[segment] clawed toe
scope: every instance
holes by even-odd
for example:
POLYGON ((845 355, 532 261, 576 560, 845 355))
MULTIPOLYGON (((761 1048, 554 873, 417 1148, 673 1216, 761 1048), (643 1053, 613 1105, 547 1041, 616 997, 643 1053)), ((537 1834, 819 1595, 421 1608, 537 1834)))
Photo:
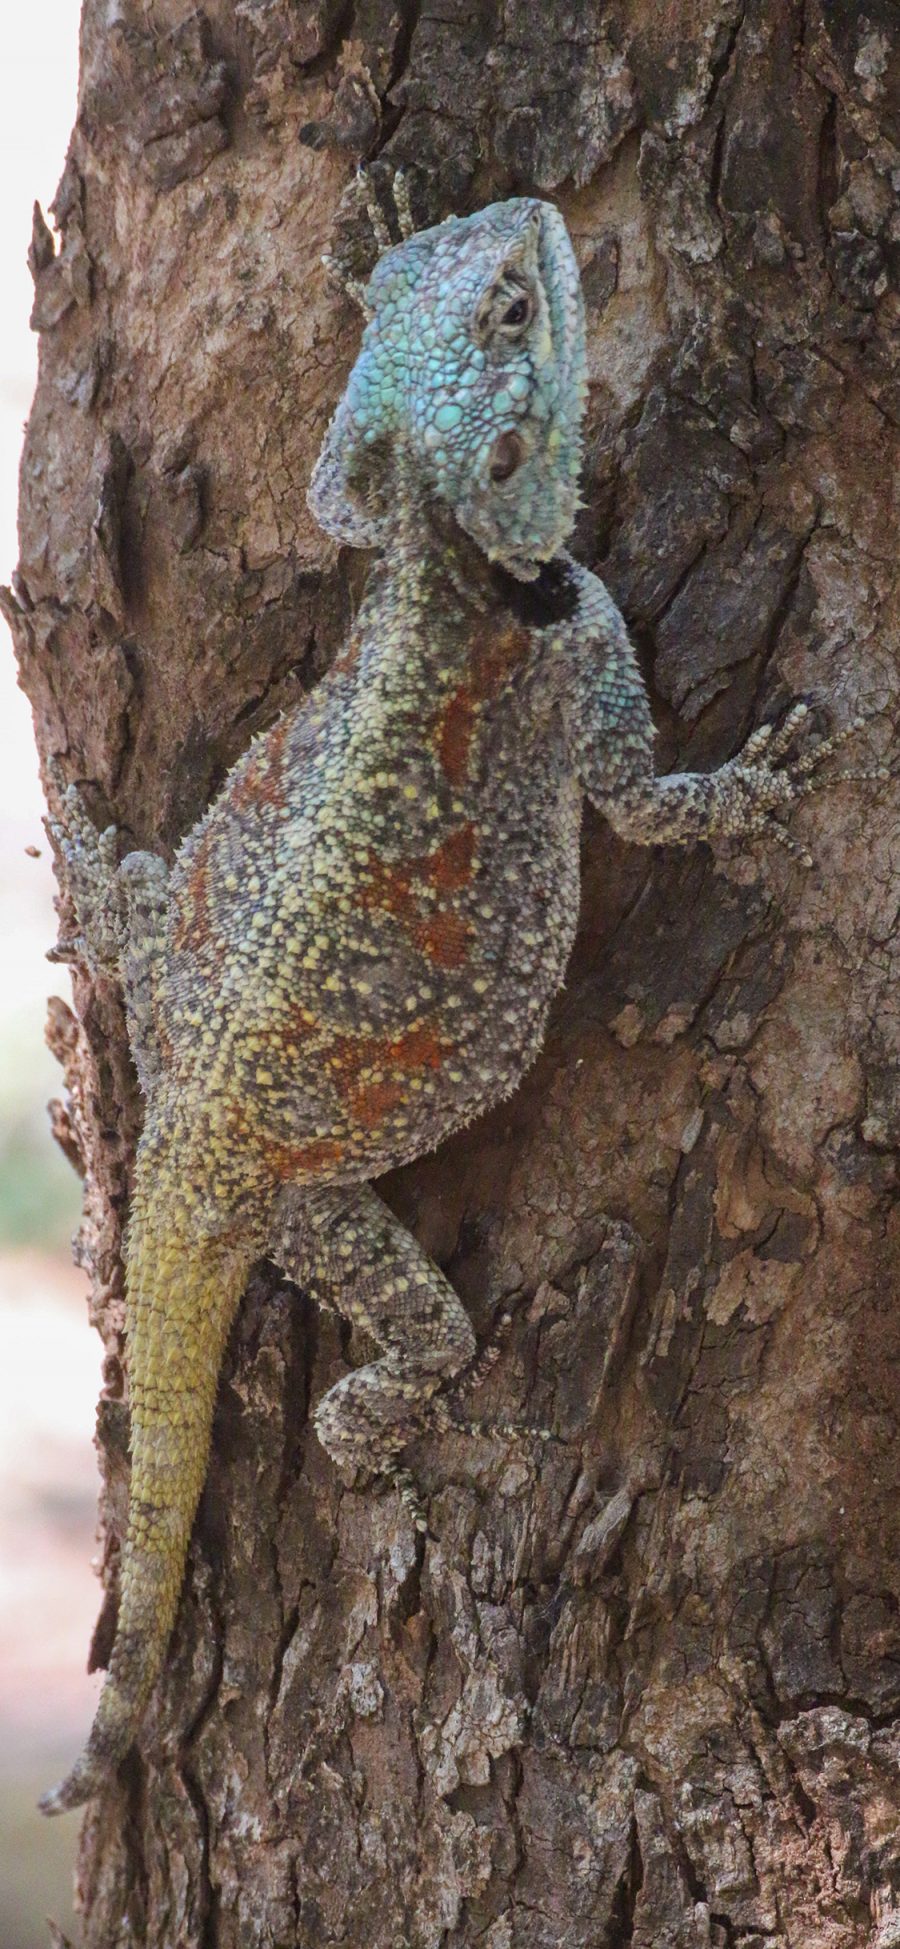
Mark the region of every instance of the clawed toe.
MULTIPOLYGON (((740 755, 740 766, 771 772, 787 755, 811 715, 809 705, 799 701, 789 709, 780 725, 765 723, 750 735, 740 755)), ((869 720, 861 717, 852 720, 840 730, 816 740, 805 750, 794 756, 782 774, 798 789, 808 780, 853 737, 867 727, 869 720)), ((854 769, 831 775, 830 783, 846 778, 870 781, 887 776, 886 768, 878 766, 854 769)))
MULTIPOLYGON (((395 246, 371 173, 367 169, 362 168, 357 171, 354 188, 365 209, 378 259, 395 246)), ((366 281, 357 278, 339 250, 325 252, 321 260, 326 271, 368 319, 372 315, 366 294, 366 281)), ((401 241, 405 242, 415 234, 415 224, 411 210, 407 183, 403 171, 395 170, 390 187, 401 241)))
POLYGON ((815 742, 793 760, 789 768, 789 774, 793 782, 798 784, 819 771, 822 765, 865 726, 865 719, 855 719, 840 730, 815 742))
MULTIPOLYGON (((356 181, 367 212, 373 236, 380 255, 393 248, 393 241, 371 172, 362 167, 357 173, 356 181)), ((402 241, 407 241, 415 232, 415 224, 412 215, 406 178, 403 170, 395 169, 390 178, 390 192, 402 241)))
POLYGON ((472 1417, 463 1412, 462 1399, 479 1388, 497 1364, 513 1319, 513 1313, 506 1308, 494 1323, 487 1341, 475 1357, 433 1400, 429 1413, 430 1428, 441 1433, 461 1433, 476 1437, 492 1437, 552 1440, 552 1430, 527 1423, 502 1422, 489 1418, 472 1417))
POLYGON ((891 779, 892 774, 888 766, 858 768, 852 767, 842 768, 823 777, 807 772, 799 783, 798 796, 809 796, 812 792, 832 788, 845 783, 883 783, 891 779))
POLYGON ((807 848, 796 841, 787 829, 776 820, 772 820, 766 826, 766 836, 773 840, 798 864, 808 870, 814 863, 813 856, 807 848))
POLYGON ((787 752, 795 741, 800 731, 807 723, 811 715, 808 705, 801 701, 790 707, 779 727, 772 725, 764 727, 769 733, 764 748, 763 763, 767 769, 773 769, 787 752))
POLYGON ((423 1534, 427 1533, 428 1527, 427 1519, 418 1489, 410 1470, 404 1466, 398 1464, 384 1471, 382 1479, 386 1490, 395 1490, 418 1533, 423 1534))
POLYGON ((400 169, 396 169, 393 177, 392 193, 401 235, 404 241, 408 241, 416 232, 416 227, 410 204, 408 185, 405 173, 400 169))
POLYGON ((498 1421, 488 1418, 482 1419, 465 1417, 452 1408, 445 1408, 438 1422, 440 1432, 462 1433, 477 1438, 531 1439, 546 1442, 554 1439, 553 1430, 536 1424, 498 1421))
POLYGON ((513 1315, 509 1310, 504 1310, 493 1327, 485 1344, 462 1371, 442 1390, 435 1403, 435 1407, 445 1411, 451 1419, 459 1404, 460 1396, 476 1390, 481 1386, 497 1364, 507 1335, 512 1323, 513 1315))

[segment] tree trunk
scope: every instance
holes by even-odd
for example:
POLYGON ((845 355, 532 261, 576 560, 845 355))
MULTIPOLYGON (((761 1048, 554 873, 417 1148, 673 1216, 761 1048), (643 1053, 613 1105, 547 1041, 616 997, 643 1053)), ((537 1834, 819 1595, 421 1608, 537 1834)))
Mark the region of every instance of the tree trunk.
MULTIPOLYGON (((171 1655, 136 1753, 85 1822, 79 1884, 88 1948, 615 1949, 862 1949, 900 1944, 896 1775, 900 1661, 897 1477, 891 1463, 898 1253, 892 1147, 898 1132, 895 857, 884 785, 826 791, 793 822, 816 861, 807 873, 778 848, 645 854, 586 820, 582 933, 542 1059, 514 1100, 385 1189, 457 1285, 482 1336, 506 1304, 514 1324, 472 1413, 551 1425, 553 1441, 440 1435, 411 1451, 431 1529, 418 1539, 396 1497, 344 1490, 310 1429, 309 1406, 365 1349, 296 1290, 259 1269, 243 1304, 221 1388, 213 1456, 171 1655)), ((354 160, 376 156, 408 168, 420 222, 520 191, 559 197, 584 271, 592 383, 585 502, 575 550, 610 582, 640 645, 668 767, 711 768, 798 693, 839 726, 862 714, 861 765, 885 754, 898 599, 888 491, 900 398, 896 357, 900 52, 892 0, 637 0, 606 10, 579 0, 447 0, 433 13, 404 0, 215 0, 191 13, 188 0, 85 0, 79 117, 55 207, 59 248, 38 214, 32 250, 42 365, 23 466, 20 575, 6 599, 42 746, 137 845, 172 851, 253 735, 318 679, 346 628, 367 564, 327 544, 307 513, 303 490, 358 341, 359 320, 320 268, 354 160)), ((101 1420, 107 1596, 92 1655, 108 1654, 128 1485, 120 1244, 139 1105, 118 1002, 78 981, 79 1027, 59 1004, 51 1024, 71 1092, 57 1134, 88 1171, 83 1245, 109 1356, 101 1420)))

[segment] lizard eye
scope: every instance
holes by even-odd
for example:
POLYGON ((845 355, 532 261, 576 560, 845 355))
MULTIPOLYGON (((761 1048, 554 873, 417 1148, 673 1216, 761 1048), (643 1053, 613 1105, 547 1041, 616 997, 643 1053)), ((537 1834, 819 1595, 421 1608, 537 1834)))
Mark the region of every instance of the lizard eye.
POLYGON ((525 327, 530 321, 533 309, 531 298, 527 293, 523 293, 512 301, 503 312, 498 322, 501 329, 507 332, 517 332, 525 327))
POLYGON ((534 293, 526 285, 523 278, 518 273, 506 273, 496 281, 480 302, 474 317, 474 332, 478 342, 485 343, 494 335, 506 339, 517 339, 523 335, 534 317, 536 307, 534 293))
POLYGON ((524 445, 518 434, 513 431, 508 431, 501 434, 494 444, 489 463, 490 478, 495 482, 503 482, 511 478, 520 465, 524 457, 524 445))

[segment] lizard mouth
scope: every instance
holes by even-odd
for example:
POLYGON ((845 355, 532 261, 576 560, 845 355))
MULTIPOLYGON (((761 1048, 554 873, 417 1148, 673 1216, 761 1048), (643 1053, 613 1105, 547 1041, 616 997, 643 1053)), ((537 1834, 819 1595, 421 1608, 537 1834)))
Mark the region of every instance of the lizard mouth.
POLYGON ((530 557, 524 556, 508 556, 503 559, 502 565, 517 579, 523 581, 534 581, 539 575, 544 562, 541 558, 530 557))
POLYGON ((496 565, 504 569, 519 581, 532 581, 538 578, 542 570, 558 551, 557 546, 549 546, 538 553, 528 554, 524 550, 518 551, 505 549, 497 551, 492 557, 496 565))

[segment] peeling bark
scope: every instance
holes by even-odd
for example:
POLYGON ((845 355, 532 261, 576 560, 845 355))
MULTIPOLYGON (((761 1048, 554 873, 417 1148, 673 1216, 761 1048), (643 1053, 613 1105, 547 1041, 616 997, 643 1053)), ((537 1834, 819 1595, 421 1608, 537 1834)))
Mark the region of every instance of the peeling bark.
MULTIPOLYGON (((897 899, 890 793, 843 785, 796 817, 818 864, 805 877, 786 857, 644 855, 587 820, 582 933, 543 1057, 515 1100, 385 1188, 460 1289, 480 1334, 509 1305, 514 1326, 474 1411, 553 1426, 551 1444, 441 1436, 414 1450, 433 1533, 417 1540, 396 1500, 343 1491, 309 1428, 308 1407, 364 1350, 302 1295, 258 1270, 233 1336, 179 1625, 139 1750, 85 1823, 79 1879, 87 1949, 363 1945, 370 1949, 859 1949, 900 1943, 896 1390, 897 899)), ((869 763, 887 751, 899 603, 888 485, 897 460, 900 45, 892 0, 633 0, 617 10, 570 4, 211 0, 205 10, 84 0, 80 110, 55 208, 56 242, 37 211, 31 255, 42 364, 23 465, 20 570, 5 600, 41 742, 136 844, 172 849, 255 733, 318 679, 348 624, 365 564, 337 554, 310 522, 303 490, 359 328, 320 270, 352 162, 364 153, 408 168, 421 221, 525 189, 559 197, 585 272, 592 382, 586 498, 577 551, 610 580, 646 661, 666 763, 710 767, 797 692, 839 724, 866 714, 869 763)), ((55 1131, 87 1171, 82 1251, 108 1356, 100 1421, 106 1590, 93 1661, 108 1654, 127 1490, 120 1244, 139 1105, 116 1000, 79 986, 80 1028, 58 1003, 50 1026, 70 1091, 55 1131)))

